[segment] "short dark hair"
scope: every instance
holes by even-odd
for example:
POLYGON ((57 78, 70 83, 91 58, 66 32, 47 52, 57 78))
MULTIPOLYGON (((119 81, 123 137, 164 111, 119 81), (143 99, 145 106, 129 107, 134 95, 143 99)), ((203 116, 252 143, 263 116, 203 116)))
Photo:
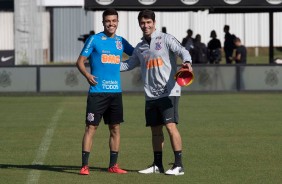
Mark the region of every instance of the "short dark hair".
POLYGON ((188 29, 187 32, 187 34, 191 34, 192 36, 193 32, 191 29, 188 29))
POLYGON ((230 26, 229 25, 225 25, 224 28, 225 29, 229 31, 230 30, 230 26))
POLYGON ((104 11, 102 16, 103 20, 104 20, 106 16, 111 15, 117 15, 118 18, 118 13, 115 9, 111 8, 110 8, 108 9, 107 9, 104 11))
POLYGON ((239 37, 235 37, 237 38, 234 38, 234 42, 241 42, 241 39, 239 37))
POLYGON ((201 40, 201 36, 202 35, 198 34, 195 36, 195 40, 200 42, 201 40))
POLYGON ((146 9, 141 11, 140 10, 138 17, 138 21, 140 22, 142 18, 151 19, 155 22, 155 15, 154 11, 146 9))
POLYGON ((215 30, 212 30, 210 36, 211 37, 215 37, 216 39, 217 35, 215 30))

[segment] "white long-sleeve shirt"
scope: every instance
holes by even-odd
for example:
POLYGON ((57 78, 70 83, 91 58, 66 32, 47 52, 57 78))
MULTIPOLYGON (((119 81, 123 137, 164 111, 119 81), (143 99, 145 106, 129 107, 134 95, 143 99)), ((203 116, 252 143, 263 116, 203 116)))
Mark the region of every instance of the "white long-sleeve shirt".
POLYGON ((141 42, 137 44, 132 55, 127 61, 121 62, 120 69, 122 71, 129 71, 137 66, 141 67, 142 78, 144 83, 144 88, 146 96, 146 100, 152 100, 168 96, 180 96, 181 92, 181 87, 175 82, 174 76, 177 71, 176 55, 178 55, 184 62, 188 61, 192 63, 191 57, 189 53, 179 42, 176 38, 169 34, 164 33, 156 31, 151 35, 151 40, 149 44, 143 37, 141 42))

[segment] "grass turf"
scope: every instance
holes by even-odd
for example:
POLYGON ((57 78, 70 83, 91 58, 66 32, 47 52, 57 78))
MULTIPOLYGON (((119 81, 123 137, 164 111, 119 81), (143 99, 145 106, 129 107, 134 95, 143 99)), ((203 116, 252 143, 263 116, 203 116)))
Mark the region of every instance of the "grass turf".
MULTIPOLYGON (((190 95, 186 94, 181 97, 179 108, 180 121, 179 128, 183 141, 183 159, 185 167, 185 176, 173 177, 162 175, 140 175, 136 171, 144 168, 152 163, 152 153, 150 129, 144 127, 144 95, 124 94, 124 106, 125 122, 121 128, 121 149, 118 162, 122 168, 129 170, 129 174, 123 175, 116 175, 105 172, 109 161, 108 136, 108 128, 102 124, 99 128, 94 138, 94 143, 90 158, 91 173, 88 177, 78 175, 81 162, 81 141, 84 130, 84 119, 86 100, 86 96, 44 96, 26 97, 4 96, 0 97, 0 183, 12 184, 21 183, 26 183, 31 172, 35 171, 40 173, 38 183, 118 183, 205 183, 209 184, 258 183, 282 183, 282 161, 282 125, 281 120, 282 94, 243 94, 212 94, 190 95), (43 137, 54 115, 58 109, 62 109, 63 113, 59 117, 47 154, 42 165, 32 165, 43 137)), ((174 158, 167 133, 165 132, 164 163, 165 169, 170 168, 174 158)))

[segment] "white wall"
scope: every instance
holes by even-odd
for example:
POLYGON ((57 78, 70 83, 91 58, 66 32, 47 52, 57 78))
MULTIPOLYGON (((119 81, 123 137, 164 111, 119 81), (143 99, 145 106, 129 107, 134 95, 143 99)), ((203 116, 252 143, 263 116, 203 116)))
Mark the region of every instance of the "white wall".
POLYGON ((43 49, 49 49, 50 47, 50 13, 48 12, 44 12, 42 15, 42 39, 43 49))
POLYGON ((0 50, 13 50, 14 48, 14 28, 13 19, 14 17, 12 12, 0 12, 0 46, 0 50))
MULTIPOLYGON (((159 31, 163 27, 167 27, 167 32, 173 35, 181 42, 186 35, 187 29, 192 29, 194 33, 193 35, 200 34, 204 43, 207 43, 210 39, 210 31, 215 30, 219 39, 223 44, 224 38, 223 25, 230 25, 230 32, 240 38, 245 45, 249 47, 265 47, 269 46, 269 15, 266 13, 234 14, 209 14, 208 11, 200 11, 198 12, 156 12, 156 18, 157 28, 159 31)), ((133 46, 137 44, 142 36, 137 20, 138 12, 133 12, 119 11, 119 27, 117 33, 130 41, 133 46)), ((282 22, 282 13, 274 13, 274 46, 282 46, 282 34, 281 30, 282 22)), ((94 29, 97 33, 103 30, 102 21, 102 11, 96 11, 94 14, 94 29)))
POLYGON ((49 6, 55 7, 60 6, 69 6, 67 7, 72 6, 84 6, 84 0, 37 0, 37 4, 40 5, 48 7, 49 6))
MULTIPOLYGON (((14 13, 12 12, 0 12, 0 44, 0 50, 13 50, 14 48, 14 13)), ((48 49, 50 46, 50 16, 49 12, 44 12, 42 16, 42 25, 43 47, 44 49, 48 49)))
MULTIPOLYGON (((201 11, 197 12, 156 12, 157 29, 159 30, 163 27, 167 27, 167 32, 173 35, 181 42, 186 35, 186 31, 190 28, 194 31, 194 36, 199 33, 202 37, 202 42, 207 43, 210 39, 210 31, 214 29, 223 44, 224 38, 223 26, 226 24, 230 25, 230 32, 241 38, 241 39, 247 47, 269 47, 269 16, 267 13, 235 14, 209 14, 208 11, 201 11)), ((119 11, 119 26, 117 34, 125 37, 134 47, 140 40, 142 34, 137 21, 138 12, 134 11, 119 11)), ((14 12, 0 12, 0 50, 10 50, 14 49, 14 12)), ((75 43, 80 43, 76 40, 78 35, 87 33, 93 29, 97 33, 103 30, 102 21, 102 11, 95 11, 86 13, 92 17, 88 19, 82 18, 81 21, 86 23, 81 25, 81 22, 77 20, 69 22, 64 20, 66 25, 74 24, 75 25, 83 26, 79 28, 74 26, 74 30, 65 30, 71 32, 79 30, 88 30, 77 34, 75 38, 74 36, 75 43), (91 25, 94 28, 87 26, 84 24, 91 25)), ((42 15, 43 49, 50 49, 50 16, 49 12, 46 12, 42 15)), ((282 23, 282 13, 274 13, 274 46, 282 46, 282 33, 281 29, 282 23)), ((76 8, 61 8, 70 11, 70 14, 76 15, 75 12, 79 10, 86 15, 84 11, 81 7, 76 8)), ((64 57, 59 60, 71 62, 69 58, 64 57)), ((73 53, 79 53, 79 49, 73 53)), ((69 35, 66 31, 65 34, 69 35)), ((69 52, 65 54, 70 54, 69 52)))
MULTIPOLYGON (((254 47, 258 46, 265 47, 269 46, 269 16, 267 13, 233 14, 208 14, 208 11, 201 11, 197 12, 156 12, 157 29, 160 30, 164 25, 167 29, 167 32, 173 35, 181 42, 183 37, 185 37, 187 29, 193 29, 194 35, 201 34, 203 43, 207 43, 210 39, 209 35, 211 30, 215 30, 222 43, 224 40, 223 26, 226 24, 230 25, 230 32, 241 38, 244 44, 249 47, 254 47)), ((137 20, 138 12, 133 12, 119 11, 119 27, 117 33, 130 41, 133 46, 137 44, 142 36, 137 20)), ((4 26, 0 26, 0 50, 8 50, 14 48, 14 35, 13 12, 0 12, 0 25, 6 25, 4 26)), ((282 46, 282 33, 281 29, 282 23, 282 13, 274 13, 274 46, 282 46)), ((50 27, 50 16, 46 12, 43 16, 44 48, 49 47, 50 27)), ((103 30, 102 21, 102 11, 94 11, 94 29, 97 33, 103 30)))

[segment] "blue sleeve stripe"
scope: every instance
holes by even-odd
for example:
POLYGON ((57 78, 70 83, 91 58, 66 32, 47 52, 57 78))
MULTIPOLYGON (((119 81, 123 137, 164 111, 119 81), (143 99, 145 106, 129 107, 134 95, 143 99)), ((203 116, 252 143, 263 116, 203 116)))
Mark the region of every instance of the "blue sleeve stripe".
POLYGON ((92 36, 88 38, 80 55, 87 57, 89 57, 93 50, 94 46, 94 36, 92 36))

